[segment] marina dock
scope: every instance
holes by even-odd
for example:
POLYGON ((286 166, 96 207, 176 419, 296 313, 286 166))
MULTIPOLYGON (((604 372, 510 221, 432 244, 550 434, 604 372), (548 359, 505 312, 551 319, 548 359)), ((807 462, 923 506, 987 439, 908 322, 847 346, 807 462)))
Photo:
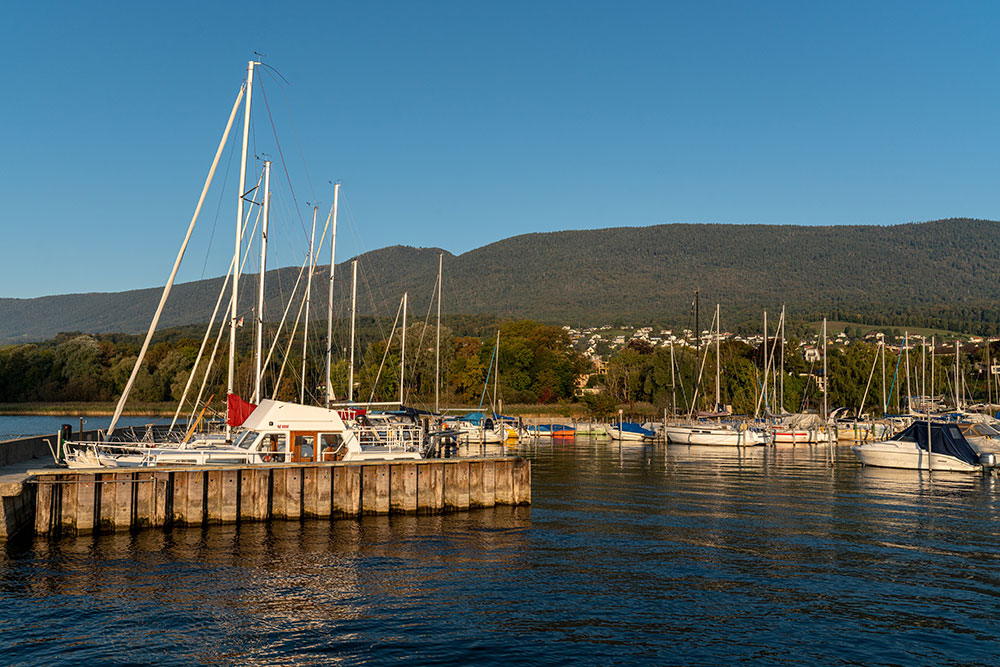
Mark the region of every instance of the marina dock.
MULTIPOLYGON (((526 505, 531 503, 531 462, 519 457, 461 458, 352 463, 341 462, 226 466, 189 466, 80 470, 41 467, 46 461, 38 457, 0 467, 0 539, 31 529, 35 535, 81 534, 163 527, 279 520, 331 519, 390 514, 438 514, 501 505, 526 505)), ((22 439, 0 443, 0 452, 10 447, 47 455, 47 444, 35 442, 28 449, 22 439)))

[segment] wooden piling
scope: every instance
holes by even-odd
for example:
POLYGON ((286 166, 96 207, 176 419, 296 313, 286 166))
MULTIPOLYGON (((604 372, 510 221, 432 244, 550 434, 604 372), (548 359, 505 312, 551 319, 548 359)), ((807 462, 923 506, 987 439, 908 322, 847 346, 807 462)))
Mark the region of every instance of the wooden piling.
POLYGON ((417 478, 417 512, 430 514, 439 513, 444 510, 444 463, 430 463, 424 465, 416 466, 417 478))
POLYGON ((336 462, 283 465, 259 465, 220 467, 172 467, 108 471, 34 472, 32 495, 33 514, 27 520, 37 534, 125 530, 159 526, 260 521, 272 519, 329 518, 357 517, 363 514, 416 513, 428 514, 505 504, 530 504, 530 463, 522 459, 500 458, 348 463, 336 462))
POLYGON ((397 464, 390 466, 390 492, 389 497, 390 511, 398 513, 415 513, 417 509, 417 467, 412 465, 397 464))
POLYGON ((358 466, 333 467, 333 516, 337 518, 354 517, 359 516, 361 511, 362 468, 358 466))
POLYGON ((469 509, 469 462, 464 460, 450 461, 445 464, 444 483, 444 506, 446 511, 459 511, 469 509))
POLYGON ((78 534, 88 534, 94 531, 95 525, 95 500, 97 496, 96 487, 96 474, 79 474, 77 478, 77 491, 75 513, 75 529, 78 534))

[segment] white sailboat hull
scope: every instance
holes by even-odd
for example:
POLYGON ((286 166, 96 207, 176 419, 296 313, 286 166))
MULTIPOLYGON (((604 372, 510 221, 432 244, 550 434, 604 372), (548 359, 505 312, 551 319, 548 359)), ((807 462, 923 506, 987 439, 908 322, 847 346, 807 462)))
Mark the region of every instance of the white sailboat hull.
POLYGON ((761 434, 750 429, 740 430, 729 428, 717 428, 697 426, 667 426, 664 432, 670 442, 676 444, 726 446, 740 447, 761 445, 765 443, 765 437, 761 434))
POLYGON ((605 430, 606 434, 611 438, 615 440, 638 442, 641 442, 645 440, 651 440, 653 436, 648 436, 641 433, 637 433, 628 431, 624 431, 615 426, 608 425, 605 430))
POLYGON ((880 467, 916 470, 925 470, 963 472, 976 472, 981 466, 970 464, 948 455, 935 452, 928 456, 928 452, 919 448, 915 441, 900 440, 898 441, 886 441, 862 444, 851 447, 855 454, 864 465, 880 467))

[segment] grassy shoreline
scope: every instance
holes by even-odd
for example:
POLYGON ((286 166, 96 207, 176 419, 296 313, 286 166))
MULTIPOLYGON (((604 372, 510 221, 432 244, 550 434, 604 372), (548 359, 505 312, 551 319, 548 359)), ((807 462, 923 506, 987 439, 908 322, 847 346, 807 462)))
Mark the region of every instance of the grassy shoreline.
MULTIPOLYGON (((86 417, 113 416, 116 407, 115 403, 96 402, 92 403, 84 402, 74 402, 70 403, 0 403, 0 415, 15 416, 75 416, 86 417)), ((176 409, 176 404, 156 403, 149 404, 137 404, 123 409, 122 416, 128 416, 172 417, 176 409)))

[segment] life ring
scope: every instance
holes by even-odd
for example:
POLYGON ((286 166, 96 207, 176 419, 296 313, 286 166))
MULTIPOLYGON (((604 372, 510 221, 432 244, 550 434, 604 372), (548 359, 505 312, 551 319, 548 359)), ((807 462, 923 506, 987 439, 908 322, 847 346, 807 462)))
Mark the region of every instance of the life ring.
POLYGON ((270 454, 266 454, 261 457, 262 462, 270 462, 272 461, 272 457, 270 454))

